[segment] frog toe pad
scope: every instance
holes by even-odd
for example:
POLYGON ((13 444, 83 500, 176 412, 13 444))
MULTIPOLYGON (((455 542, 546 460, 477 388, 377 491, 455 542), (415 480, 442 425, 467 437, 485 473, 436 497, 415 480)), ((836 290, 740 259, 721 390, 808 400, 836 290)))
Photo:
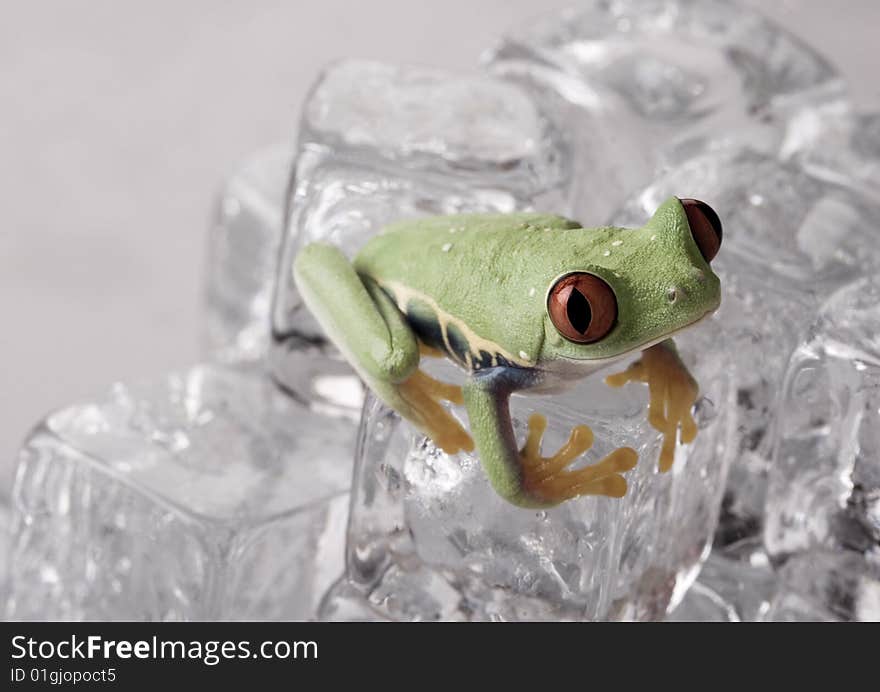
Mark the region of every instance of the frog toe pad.
POLYGON ((632 448, 618 448, 595 465, 575 470, 566 470, 569 465, 593 445, 593 433, 588 426, 578 426, 573 429, 567 442, 552 457, 543 457, 540 453, 541 441, 547 426, 546 418, 534 413, 529 420, 529 434, 520 455, 524 491, 537 502, 552 505, 583 495, 600 495, 612 497, 623 497, 627 490, 627 483, 621 473, 633 469, 637 461, 637 453, 632 448))
POLYGON ((606 383, 613 387, 620 387, 631 381, 647 382, 649 389, 649 401, 648 420, 652 427, 662 433, 663 441, 659 461, 659 471, 668 471, 673 465, 677 437, 683 445, 693 441, 697 434, 697 426, 691 414, 691 409, 698 396, 699 386, 681 362, 674 348, 661 343, 644 351, 641 359, 622 372, 606 377, 606 383))
POLYGON ((472 438, 456 419, 439 401, 448 401, 459 405, 464 402, 461 387, 436 380, 418 369, 411 377, 398 386, 398 391, 410 409, 410 416, 420 429, 431 438, 435 445, 448 454, 454 454, 460 451, 471 451, 475 448, 472 438))

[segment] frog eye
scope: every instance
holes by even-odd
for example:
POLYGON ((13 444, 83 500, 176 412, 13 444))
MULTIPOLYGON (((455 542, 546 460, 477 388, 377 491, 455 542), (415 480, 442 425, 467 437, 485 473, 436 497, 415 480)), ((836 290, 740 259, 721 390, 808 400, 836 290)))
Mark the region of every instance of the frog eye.
POLYGON ((706 262, 710 262, 716 255, 720 247, 722 239, 722 226, 718 214, 707 204, 697 199, 679 199, 685 211, 693 238, 706 262))
POLYGON ((554 326, 563 337, 577 343, 590 343, 602 339, 613 327, 617 318, 617 305, 615 295, 606 282, 593 274, 578 272, 563 276, 553 285, 549 293, 547 309, 554 326))

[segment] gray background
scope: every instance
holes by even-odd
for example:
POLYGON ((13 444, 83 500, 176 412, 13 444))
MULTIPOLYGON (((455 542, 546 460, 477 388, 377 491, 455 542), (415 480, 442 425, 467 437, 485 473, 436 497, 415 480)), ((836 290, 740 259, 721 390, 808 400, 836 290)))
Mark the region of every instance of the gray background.
MULTIPOLYGON (((287 2, 264 0, 233 2, 210 0, 136 2, 129 1, 5 3, 0 29, 0 202, 0 472, 10 468, 18 444, 30 426, 48 410, 101 392, 114 380, 149 376, 196 361, 204 239, 214 192, 225 174, 252 151, 268 143, 292 140, 303 96, 320 67, 336 57, 355 56, 469 69, 502 29, 545 10, 573 5, 572 0, 445 0, 434 2, 399 0, 287 2)), ((823 51, 851 81, 854 100, 867 109, 880 104, 876 48, 880 3, 865 0, 840 3, 792 0, 755 4, 823 51)))

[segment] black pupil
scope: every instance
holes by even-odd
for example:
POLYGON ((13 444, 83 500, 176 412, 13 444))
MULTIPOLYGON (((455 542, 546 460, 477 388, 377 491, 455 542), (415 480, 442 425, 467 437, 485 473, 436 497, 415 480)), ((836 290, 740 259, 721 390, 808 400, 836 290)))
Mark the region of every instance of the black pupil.
POLYGON ((585 296, 576 288, 572 288, 566 305, 567 315, 570 323, 579 333, 584 334, 589 327, 592 317, 592 313, 589 302, 585 296))

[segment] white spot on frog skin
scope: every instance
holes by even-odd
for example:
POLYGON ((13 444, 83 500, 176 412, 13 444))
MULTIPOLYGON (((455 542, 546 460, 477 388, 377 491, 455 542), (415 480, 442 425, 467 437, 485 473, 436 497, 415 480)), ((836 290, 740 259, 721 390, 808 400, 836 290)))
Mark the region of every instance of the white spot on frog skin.
POLYGON ((764 197, 759 194, 753 194, 749 196, 749 201, 752 205, 757 206, 761 206, 764 202, 764 197))
POLYGON ((623 244, 623 241, 621 240, 616 240, 611 243, 612 246, 619 246, 623 244))
POLYGON ((529 291, 529 297, 533 297, 536 293, 536 290, 533 286, 529 291))
POLYGON ((449 252, 453 246, 452 243, 445 243, 440 249, 444 252, 449 252))
POLYGON ((603 252, 603 256, 607 257, 610 256, 611 252, 610 250, 607 250, 603 252))
POLYGON ((524 351, 520 350, 519 355, 523 360, 528 360, 528 354, 524 351))

